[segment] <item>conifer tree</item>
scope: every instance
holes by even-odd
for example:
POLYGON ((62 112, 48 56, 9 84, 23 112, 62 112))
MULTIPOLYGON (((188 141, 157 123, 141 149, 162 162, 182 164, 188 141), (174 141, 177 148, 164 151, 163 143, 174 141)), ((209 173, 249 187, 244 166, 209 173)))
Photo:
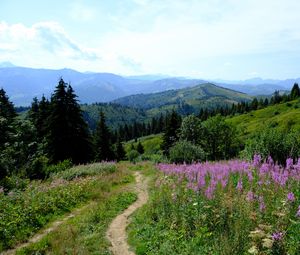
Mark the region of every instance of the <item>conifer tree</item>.
POLYGON ((69 158, 74 163, 83 163, 88 161, 91 157, 91 148, 92 150, 87 124, 83 121, 82 113, 76 99, 73 89, 61 79, 60 80, 51 98, 50 109, 50 115, 47 122, 47 132, 48 152, 52 162, 58 162, 69 158))
POLYGON ((119 138, 116 144, 116 149, 115 154, 116 154, 115 156, 117 161, 119 161, 125 159, 125 155, 126 155, 123 145, 120 139, 119 138))
POLYGON ((100 119, 97 126, 95 136, 95 141, 96 149, 95 147, 96 153, 96 160, 100 161, 104 160, 106 161, 114 159, 113 150, 112 152, 111 145, 111 134, 106 122, 105 116, 102 110, 100 113, 100 119))
POLYGON ((181 125, 181 117, 173 110, 171 114, 167 119, 166 122, 167 122, 166 127, 165 134, 164 132, 163 139, 162 146, 161 146, 164 153, 164 154, 168 155, 169 153, 169 149, 178 139, 178 131, 181 125))
POLYGON ((295 83, 293 86, 292 91, 291 89, 291 93, 290 96, 291 94, 291 99, 293 100, 299 97, 300 97, 300 91, 298 83, 295 83))
POLYGON ((0 150, 4 145, 5 143, 10 141, 11 133, 12 133, 14 129, 14 125, 15 117, 17 116, 15 111, 14 106, 9 100, 9 99, 4 90, 5 89, 0 89, 0 140, 0 150))
POLYGON ((143 154, 144 152, 144 148, 140 141, 139 141, 137 145, 137 149, 135 150, 137 150, 139 154, 143 154))

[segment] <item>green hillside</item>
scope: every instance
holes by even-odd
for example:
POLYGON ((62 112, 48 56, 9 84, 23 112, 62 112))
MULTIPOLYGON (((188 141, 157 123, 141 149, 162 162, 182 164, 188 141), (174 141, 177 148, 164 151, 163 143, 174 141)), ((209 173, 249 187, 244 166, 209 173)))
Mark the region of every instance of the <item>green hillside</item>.
POLYGON ((228 89, 220 87, 210 83, 206 83, 193 87, 175 90, 171 90, 157 93, 147 94, 141 94, 124 97, 116 100, 114 102, 119 104, 128 106, 133 107, 145 109, 151 115, 155 114, 156 112, 161 111, 173 109, 180 108, 187 111, 187 113, 196 112, 201 108, 212 108, 218 106, 228 105, 234 103, 251 100, 251 97, 249 95, 228 89))
POLYGON ((275 127, 287 131, 293 128, 300 129, 300 99, 293 101, 279 104, 270 106, 260 110, 252 111, 248 113, 233 117, 228 118, 227 121, 232 124, 236 126, 241 133, 241 136, 244 138, 250 137, 253 133, 267 127, 275 127))

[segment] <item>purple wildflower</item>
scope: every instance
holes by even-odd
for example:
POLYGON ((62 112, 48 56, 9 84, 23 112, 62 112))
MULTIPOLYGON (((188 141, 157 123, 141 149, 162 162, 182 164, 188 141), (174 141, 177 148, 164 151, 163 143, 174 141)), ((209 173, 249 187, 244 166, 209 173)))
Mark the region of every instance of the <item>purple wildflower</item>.
POLYGON ((263 200, 261 203, 260 201, 259 210, 262 212, 264 212, 266 208, 266 206, 263 200))
POLYGON ((275 232, 272 234, 272 238, 274 241, 278 241, 282 240, 282 239, 284 235, 282 232, 275 232))
POLYGON ((242 191, 243 187, 243 184, 241 180, 239 180, 236 187, 237 190, 242 191))
POLYGON ((288 158, 286 161, 286 169, 290 170, 293 166, 293 159, 292 158, 288 158))
POLYGON ((259 210, 262 212, 264 212, 266 208, 266 206, 264 202, 264 198, 261 196, 260 195, 258 199, 259 201, 259 210))
POLYGON ((250 190, 247 194, 246 198, 247 202, 248 200, 249 202, 254 200, 255 198, 255 196, 253 192, 251 191, 250 190))
POLYGON ((296 217, 300 217, 300 206, 299 204, 298 210, 296 214, 296 217))
POLYGON ((253 159, 253 163, 254 167, 258 167, 260 165, 261 161, 261 155, 259 154, 255 154, 253 159))
POLYGON ((295 196, 293 192, 289 192, 287 195, 287 200, 291 202, 294 202, 295 200, 295 196))

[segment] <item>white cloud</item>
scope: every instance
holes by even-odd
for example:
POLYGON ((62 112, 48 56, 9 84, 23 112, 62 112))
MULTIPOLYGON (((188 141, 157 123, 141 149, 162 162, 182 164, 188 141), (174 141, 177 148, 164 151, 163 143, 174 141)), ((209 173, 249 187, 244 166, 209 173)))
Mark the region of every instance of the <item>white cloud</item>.
POLYGON ((0 22, 0 50, 5 53, 0 57, 4 60, 8 59, 18 64, 26 66, 35 66, 38 64, 42 67, 58 67, 58 66, 62 67, 66 66, 72 62, 77 62, 75 60, 92 62, 100 58, 95 50, 91 50, 80 45, 71 39, 60 25, 55 22, 43 22, 37 23, 30 27, 27 27, 22 24, 17 24, 9 25, 4 22, 0 22))
POLYGON ((15 24, 0 23, 0 58, 25 65, 43 65, 55 67, 67 66, 81 70, 102 71, 127 74, 140 73, 160 73, 195 76, 200 75, 211 78, 219 76, 228 76, 240 78, 256 70, 262 75, 272 75, 272 68, 289 74, 293 63, 296 70, 299 64, 295 65, 297 59, 294 57, 294 62, 288 66, 287 61, 280 63, 281 57, 285 60, 293 56, 300 56, 300 16, 297 12, 300 8, 300 0, 211 0, 204 1, 194 0, 132 0, 128 6, 125 0, 121 4, 113 7, 108 12, 100 3, 97 9, 89 7, 86 2, 76 2, 71 6, 69 14, 72 21, 90 21, 106 28, 100 33, 95 26, 81 24, 75 41, 64 29, 61 24, 53 22, 37 23, 31 26, 15 24), (92 40, 80 41, 80 29, 89 29, 93 27, 92 40), (103 18, 102 22, 98 21, 99 15, 103 18))

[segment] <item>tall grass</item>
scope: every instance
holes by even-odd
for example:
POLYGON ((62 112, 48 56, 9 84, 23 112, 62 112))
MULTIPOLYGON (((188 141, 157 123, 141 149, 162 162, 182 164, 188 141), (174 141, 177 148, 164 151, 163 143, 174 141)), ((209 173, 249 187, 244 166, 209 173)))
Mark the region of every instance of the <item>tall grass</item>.
POLYGON ((115 183, 126 181, 130 181, 129 174, 122 171, 116 171, 116 166, 111 163, 102 163, 90 165, 74 167, 64 172, 57 173, 52 179, 45 182, 34 181, 29 184, 26 189, 22 191, 18 190, 12 191, 6 194, 0 188, 0 252, 6 249, 14 247, 18 243, 26 240, 49 222, 60 215, 70 211, 75 207, 86 202, 91 199, 98 197, 98 193, 104 193, 109 191, 115 183))

